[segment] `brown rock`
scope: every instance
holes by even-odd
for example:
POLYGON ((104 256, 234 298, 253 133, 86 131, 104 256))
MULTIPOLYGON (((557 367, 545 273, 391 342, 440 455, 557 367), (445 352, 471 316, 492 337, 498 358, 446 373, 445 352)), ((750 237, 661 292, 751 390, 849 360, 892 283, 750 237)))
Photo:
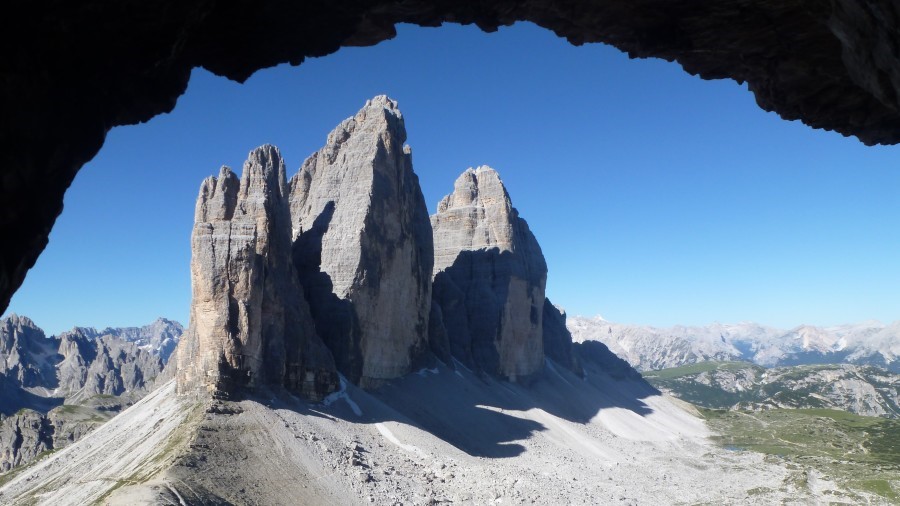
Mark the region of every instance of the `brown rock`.
POLYGON ((336 388, 337 381, 331 356, 316 335, 290 257, 290 220, 284 164, 276 147, 267 145, 250 152, 240 182, 228 167, 223 167, 218 178, 208 177, 201 186, 197 204, 192 242, 191 278, 193 295, 190 326, 178 349, 178 392, 204 391, 228 396, 242 387, 253 387, 265 384, 284 385, 313 399, 318 399, 336 388))

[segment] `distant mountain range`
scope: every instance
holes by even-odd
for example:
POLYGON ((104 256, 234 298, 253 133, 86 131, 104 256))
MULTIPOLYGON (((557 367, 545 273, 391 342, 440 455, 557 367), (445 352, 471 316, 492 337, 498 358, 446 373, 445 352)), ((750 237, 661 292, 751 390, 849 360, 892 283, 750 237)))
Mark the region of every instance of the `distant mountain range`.
POLYGON ((183 331, 179 323, 161 318, 144 327, 107 328, 100 331, 93 328, 76 327, 57 336, 48 337, 30 318, 13 314, 0 321, 0 472, 30 461, 43 452, 58 449, 78 439, 107 420, 120 410, 138 401, 154 386, 183 331))
POLYGON ((894 418, 900 417, 900 375, 890 373, 876 367, 839 364, 785 366, 767 369, 747 362, 704 362, 664 370, 644 372, 644 376, 651 384, 684 400, 703 407, 721 409, 763 410, 777 408, 804 409, 837 409, 861 415, 894 418))
POLYGON ((173 352, 184 330, 182 325, 178 322, 160 317, 150 324, 139 327, 108 327, 102 330, 98 330, 92 327, 76 327, 70 331, 61 333, 59 337, 71 334, 77 333, 89 338, 98 338, 104 336, 113 336, 135 344, 141 349, 159 357, 165 364, 173 352))
POLYGON ((609 322, 599 317, 589 318, 575 316, 567 318, 567 325, 576 343, 591 340, 600 341, 640 371, 650 371, 709 361, 745 361, 767 367, 812 364, 852 364, 877 367, 900 374, 900 321, 889 324, 873 321, 828 327, 804 325, 790 330, 784 330, 753 323, 723 324, 717 323, 705 326, 678 326, 663 328, 609 322))

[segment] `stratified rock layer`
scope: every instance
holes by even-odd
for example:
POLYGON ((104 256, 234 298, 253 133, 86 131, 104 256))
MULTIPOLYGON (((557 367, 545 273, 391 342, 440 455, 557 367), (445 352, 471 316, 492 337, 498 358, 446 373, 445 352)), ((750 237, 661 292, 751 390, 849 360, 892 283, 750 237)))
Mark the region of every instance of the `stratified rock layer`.
POLYGON ((403 144, 406 138, 404 121, 396 102, 383 95, 369 101, 355 116, 344 121, 328 135, 326 146, 306 160, 298 174, 291 179, 290 204, 295 237, 294 259, 311 307, 318 331, 333 353, 339 369, 352 380, 363 385, 371 385, 408 373, 416 357, 425 349, 429 323, 433 250, 428 214, 417 176, 413 173, 410 151, 403 144))
POLYGON ((431 221, 434 232, 435 257, 434 274, 434 300, 440 307, 453 355, 471 367, 515 380, 538 372, 543 364, 542 321, 547 267, 538 243, 525 222, 513 207, 497 172, 488 167, 466 170, 455 182, 454 192, 443 199, 431 221))
POLYGON ((177 383, 179 392, 204 391, 228 395, 245 386, 252 387, 268 384, 283 385, 316 400, 337 387, 332 358, 317 337, 291 261, 291 230, 284 163, 276 147, 267 145, 250 152, 240 182, 228 167, 223 167, 218 178, 210 177, 202 183, 196 207, 192 244, 191 276, 193 297, 190 314, 190 326, 178 349, 177 383))

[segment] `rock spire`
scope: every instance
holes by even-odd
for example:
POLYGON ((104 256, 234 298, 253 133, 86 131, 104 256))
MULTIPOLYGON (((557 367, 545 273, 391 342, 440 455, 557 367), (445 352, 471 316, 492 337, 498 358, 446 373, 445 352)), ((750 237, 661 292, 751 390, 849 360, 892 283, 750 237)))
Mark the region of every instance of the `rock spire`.
POLYGON ((326 145, 307 159, 290 182, 290 205, 294 236, 294 260, 311 307, 317 330, 333 353, 339 370, 353 381, 366 387, 409 372, 416 358, 426 349, 431 303, 431 276, 433 261, 432 234, 424 198, 413 170, 410 149, 405 145, 406 133, 403 117, 394 101, 384 95, 370 99, 354 117, 344 121, 328 135, 326 145))
POLYGON ((440 202, 437 213, 429 218, 406 138, 404 119, 395 101, 379 95, 329 133, 325 146, 307 159, 288 183, 280 152, 268 144, 251 152, 240 179, 227 167, 201 184, 192 239, 192 289, 191 324, 178 348, 176 376, 179 392, 205 391, 228 395, 243 387, 281 385, 316 400, 337 388, 337 372, 368 389, 406 374, 430 360, 428 352, 452 366, 453 358, 480 372, 524 382, 542 370, 546 354, 565 367, 580 372, 565 325, 565 316, 544 299, 547 266, 534 235, 515 209, 497 172, 487 166, 466 170, 455 182, 454 191, 440 202))
POLYGON ((315 400, 336 388, 337 380, 331 355, 317 336, 291 261, 291 228, 285 167, 278 149, 269 144, 253 150, 244 164, 241 180, 227 167, 223 167, 218 177, 207 178, 201 185, 196 208, 192 244, 191 276, 193 297, 190 314, 190 326, 178 349, 177 386, 181 393, 198 390, 228 395, 243 386, 282 385, 315 400))
POLYGON ((433 290, 435 303, 440 307, 452 354, 468 366, 514 380, 526 378, 538 372, 543 366, 542 324, 547 267, 536 239, 511 203, 509 196, 497 172, 488 166, 466 170, 455 182, 454 191, 440 202, 436 214, 431 217, 434 236, 435 257, 433 290))

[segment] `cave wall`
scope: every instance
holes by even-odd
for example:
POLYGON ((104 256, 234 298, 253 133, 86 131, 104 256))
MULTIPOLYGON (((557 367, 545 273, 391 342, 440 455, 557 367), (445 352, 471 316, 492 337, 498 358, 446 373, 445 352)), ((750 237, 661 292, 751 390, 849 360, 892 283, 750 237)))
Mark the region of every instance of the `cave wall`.
POLYGON ((395 36, 394 24, 401 22, 438 27, 442 22, 473 23, 488 32, 517 21, 531 21, 576 44, 599 42, 610 44, 635 57, 658 57, 677 62, 688 72, 709 79, 728 78, 747 83, 761 108, 812 126, 855 136, 868 145, 900 143, 900 0, 526 0, 370 0, 330 1, 249 0, 117 1, 14 0, 6 8, 0 38, 0 111, 0 237, 0 312, 4 309, 47 243, 48 234, 62 208, 63 196, 79 169, 98 152, 110 127, 144 122, 171 109, 186 88, 191 69, 197 66, 241 83, 257 70, 286 62, 299 66, 307 57, 328 55, 342 46, 372 45, 395 36))

